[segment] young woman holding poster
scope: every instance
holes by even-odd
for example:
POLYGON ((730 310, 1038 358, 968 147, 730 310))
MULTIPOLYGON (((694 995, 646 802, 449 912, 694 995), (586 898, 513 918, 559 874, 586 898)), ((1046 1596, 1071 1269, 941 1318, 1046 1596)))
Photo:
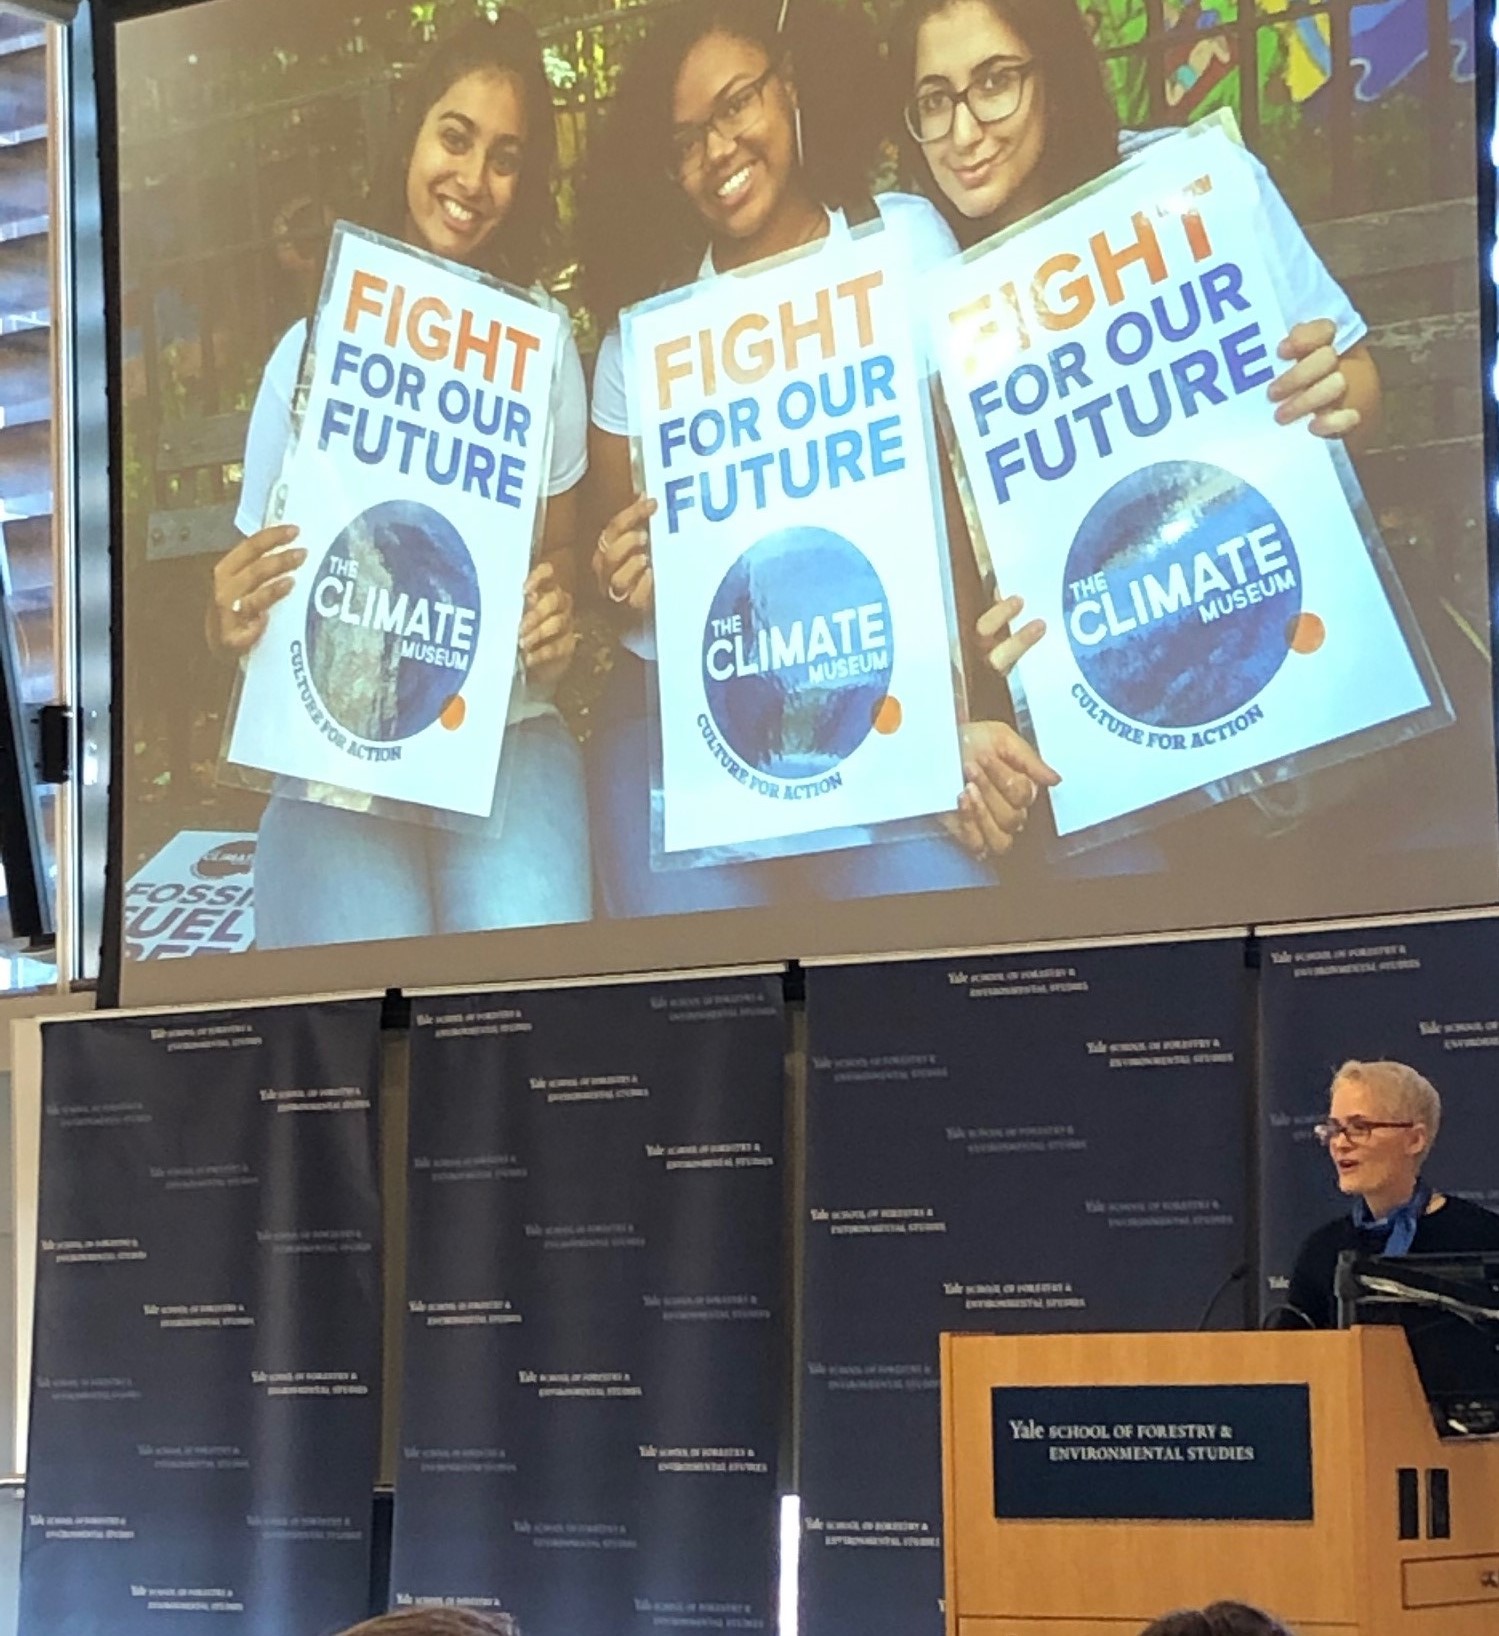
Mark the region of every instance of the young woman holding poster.
MULTIPOLYGON (((350 796, 363 810, 303 798, 301 788, 279 780, 260 825, 255 876, 257 945, 266 949, 583 921, 592 914, 586 796, 580 752, 550 698, 575 649, 570 556, 578 519, 578 489, 586 469, 586 394, 581 364, 569 330, 552 396, 553 444, 542 560, 528 578, 518 657, 494 806, 488 820, 438 813, 424 820, 373 813, 366 798, 350 796)), ((555 142, 550 92, 534 30, 508 7, 495 22, 471 21, 434 47, 409 87, 395 166, 370 214, 370 225, 412 246, 507 280, 550 302, 535 282, 556 216, 551 189, 555 142)), ((251 420, 237 525, 246 537, 217 564, 207 634, 217 649, 239 656, 254 647, 303 561, 295 527, 261 527, 292 427, 292 400, 308 328, 303 321, 286 334, 266 366, 251 420)))
MULTIPOLYGON (((613 325, 622 308, 684 284, 829 239, 878 217, 917 272, 954 253, 953 237, 929 202, 896 193, 870 199, 867 181, 881 150, 883 65, 856 8, 837 9, 820 0, 689 0, 657 25, 624 67, 608 124, 596 142, 581 222, 582 252, 590 303, 602 322, 613 325)), ((962 729, 966 787, 945 836, 868 845, 811 857, 659 872, 651 869, 650 672, 654 659, 649 526, 655 505, 637 496, 631 470, 627 394, 619 332, 614 326, 603 341, 594 378, 590 459, 596 516, 605 519, 592 563, 599 589, 626 619, 621 657, 595 729, 590 773, 595 859, 605 909, 619 917, 765 905, 793 896, 839 899, 994 885, 992 862, 1011 848, 1042 785, 1056 778, 1007 724, 980 721, 962 729)), ((959 608, 977 596, 976 576, 955 561, 959 608)))
MULTIPOLYGON (((1050 205, 1165 133, 1122 133, 1099 68, 1088 26, 1075 0, 908 0, 898 19, 891 50, 915 180, 937 204, 961 245, 968 247, 1050 205)), ((1278 350, 1287 367, 1269 390, 1283 425, 1305 421, 1317 437, 1366 442, 1377 423, 1381 396, 1379 375, 1365 342, 1368 327, 1322 264, 1263 166, 1255 159, 1281 303, 1293 326, 1278 350)))
MULTIPOLYGON (((914 185, 936 204, 965 249, 1047 208, 1170 131, 1122 132, 1082 9, 1075 0, 905 0, 891 38, 891 67, 899 97, 906 167, 914 185)), ((1281 425, 1304 425, 1318 438, 1344 441, 1354 452, 1371 442, 1380 422, 1381 383, 1365 339, 1369 327, 1321 262, 1261 161, 1249 155, 1256 173, 1272 277, 1291 328, 1277 349, 1282 370, 1267 390, 1281 425)), ((1112 843, 1057 868, 1062 875, 1106 877, 1161 875, 1178 867, 1185 830, 1180 820, 1170 832, 1112 843)), ((1019 598, 1001 599, 980 626, 991 641, 1022 614, 1019 598)), ((1279 809, 1267 814, 1276 833, 1286 826, 1279 809)), ((1246 823, 1242 810, 1229 821, 1246 823)))

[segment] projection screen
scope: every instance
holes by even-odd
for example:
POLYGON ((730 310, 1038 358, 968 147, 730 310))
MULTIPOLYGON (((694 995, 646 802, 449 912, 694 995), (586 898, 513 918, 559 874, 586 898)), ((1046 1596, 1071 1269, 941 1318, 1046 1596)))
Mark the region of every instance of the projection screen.
POLYGON ((1489 11, 1469 0, 1181 5, 1144 0, 796 0, 374 4, 340 0, 211 0, 113 21, 116 398, 124 673, 122 999, 149 1003, 366 986, 528 979, 1416 912, 1495 902, 1499 882, 1490 637, 1487 315, 1489 11))

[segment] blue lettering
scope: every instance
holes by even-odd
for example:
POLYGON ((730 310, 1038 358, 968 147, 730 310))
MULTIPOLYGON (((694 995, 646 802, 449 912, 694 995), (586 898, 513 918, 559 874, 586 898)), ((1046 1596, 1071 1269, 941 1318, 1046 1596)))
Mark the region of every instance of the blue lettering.
POLYGON ((326 451, 333 436, 348 436, 354 412, 352 404, 330 398, 325 404, 318 447, 320 451, 326 451))
POLYGON ((1268 351, 1259 325, 1255 323, 1231 334, 1222 340, 1222 349, 1236 395, 1241 395, 1259 386, 1268 385, 1274 378, 1275 370, 1268 362, 1268 351))
POLYGON ((879 477, 903 471, 906 467, 899 417, 891 416, 870 424, 869 433, 872 475, 879 477))

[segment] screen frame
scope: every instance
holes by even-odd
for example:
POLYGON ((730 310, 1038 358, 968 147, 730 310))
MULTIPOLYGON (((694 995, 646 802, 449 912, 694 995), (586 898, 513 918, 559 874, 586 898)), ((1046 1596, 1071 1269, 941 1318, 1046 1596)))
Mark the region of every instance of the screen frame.
MULTIPOLYGON (((116 33, 120 26, 154 15, 190 9, 206 0, 85 0, 74 26, 92 32, 96 78, 109 414, 112 697, 108 880, 99 989, 101 1005, 195 1004, 319 992, 327 986, 331 956, 340 988, 420 988, 619 978, 662 968, 659 960, 642 965, 640 931, 649 925, 653 949, 670 938, 673 970, 864 958, 872 962, 935 954, 940 949, 999 950, 1141 940, 1246 929, 1209 922, 1149 931, 1155 889, 1149 879, 1116 880, 1119 924, 1057 925, 1056 936, 1003 939, 988 890, 838 902, 835 931, 817 923, 816 906, 720 910, 646 921, 596 919, 584 924, 473 933, 125 964, 123 931, 125 843, 124 537, 121 204, 116 33), (901 942, 902 903, 940 901, 941 937, 901 942)), ((1496 75, 1495 0, 1475 0, 1477 195, 1482 379, 1493 382, 1496 360, 1494 99, 1496 75)), ((1483 395, 1483 441, 1488 495, 1486 541, 1490 609, 1499 604, 1499 518, 1493 486, 1499 477, 1499 403, 1491 386, 1483 395)), ((1431 903, 1423 911, 1375 904, 1357 919, 1409 921, 1494 907, 1495 898, 1431 903)), ((1328 859, 1328 869, 1368 891, 1367 872, 1357 860, 1328 859)), ((1499 669, 1491 666, 1492 702, 1499 722, 1499 669)))

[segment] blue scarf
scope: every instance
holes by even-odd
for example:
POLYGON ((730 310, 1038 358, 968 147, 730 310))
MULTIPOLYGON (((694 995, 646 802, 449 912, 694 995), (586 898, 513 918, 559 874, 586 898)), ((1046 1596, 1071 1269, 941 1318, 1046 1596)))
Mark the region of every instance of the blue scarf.
POLYGON ((1358 1233, 1370 1235, 1378 1241, 1378 1253, 1390 1257, 1404 1256, 1410 1251, 1421 1221, 1428 1209, 1433 1196, 1432 1191, 1424 1182, 1418 1182, 1415 1193, 1408 1201, 1379 1219, 1373 1216, 1366 1201, 1360 1196, 1353 1205, 1353 1224, 1358 1233))

